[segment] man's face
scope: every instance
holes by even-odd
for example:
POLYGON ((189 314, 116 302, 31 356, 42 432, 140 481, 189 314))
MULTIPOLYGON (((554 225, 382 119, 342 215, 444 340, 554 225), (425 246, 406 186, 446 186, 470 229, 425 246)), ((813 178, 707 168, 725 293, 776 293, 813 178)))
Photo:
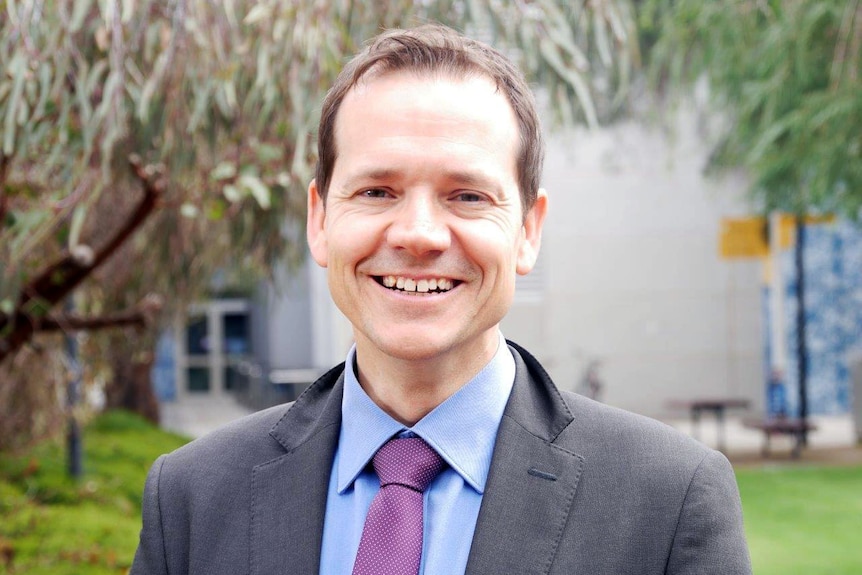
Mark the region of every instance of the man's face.
POLYGON ((516 167, 518 129, 512 109, 490 80, 479 77, 460 80, 395 73, 362 81, 343 100, 336 123, 337 157, 324 207, 313 181, 309 189, 308 239, 314 259, 326 268, 333 300, 352 323, 360 362, 366 354, 407 360, 478 358, 490 359, 497 345, 496 327, 512 303, 516 273, 527 274, 535 262, 546 205, 544 191, 527 217, 523 219, 516 167))

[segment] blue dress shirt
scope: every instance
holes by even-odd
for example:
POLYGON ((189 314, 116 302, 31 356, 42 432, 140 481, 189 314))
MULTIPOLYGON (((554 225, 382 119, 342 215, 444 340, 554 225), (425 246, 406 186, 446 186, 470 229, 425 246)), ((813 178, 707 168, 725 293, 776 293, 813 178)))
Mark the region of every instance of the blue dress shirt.
POLYGON ((475 377, 412 427, 407 428, 387 414, 372 401, 358 383, 354 368, 355 348, 350 350, 346 362, 341 429, 329 483, 321 552, 320 575, 345 575, 351 573, 368 509, 379 488, 378 478, 368 464, 378 449, 395 434, 420 436, 438 452, 449 465, 432 483, 424 495, 424 540, 420 574, 464 574, 493 452, 497 431, 514 382, 515 368, 514 360, 502 336, 495 356, 475 377))

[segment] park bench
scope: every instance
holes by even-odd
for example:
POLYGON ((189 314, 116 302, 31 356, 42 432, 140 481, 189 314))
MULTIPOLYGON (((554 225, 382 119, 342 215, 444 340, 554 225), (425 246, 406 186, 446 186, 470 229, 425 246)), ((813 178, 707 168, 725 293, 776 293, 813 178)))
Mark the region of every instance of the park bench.
POLYGON ((792 458, 798 458, 804 445, 804 433, 818 429, 816 425, 807 420, 789 417, 767 417, 756 419, 743 419, 743 424, 746 428, 761 430, 764 434, 764 443, 762 451, 764 457, 769 457, 771 453, 771 439, 773 435, 783 435, 793 437, 794 443, 791 452, 792 458))
POLYGON ((717 450, 726 452, 725 412, 730 409, 748 409, 750 402, 745 398, 722 398, 712 397, 681 400, 672 400, 668 402, 668 406, 673 409, 685 409, 689 411, 692 425, 692 434, 695 439, 700 439, 700 423, 703 412, 710 413, 715 417, 717 428, 717 450))

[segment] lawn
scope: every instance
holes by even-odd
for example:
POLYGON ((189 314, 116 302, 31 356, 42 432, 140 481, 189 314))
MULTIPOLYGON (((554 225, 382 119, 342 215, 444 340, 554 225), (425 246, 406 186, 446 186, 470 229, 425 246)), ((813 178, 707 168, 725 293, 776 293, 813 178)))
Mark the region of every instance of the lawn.
POLYGON ((71 481, 65 474, 66 461, 62 442, 48 442, 28 452, 14 455, 0 453, 0 574, 55 575, 88 575, 125 573, 131 564, 140 528, 140 502, 146 471, 156 457, 185 443, 187 439, 158 430, 143 420, 126 413, 111 412, 96 419, 84 433, 84 476, 80 482, 71 481))
MULTIPOLYGON (((140 525, 140 497, 147 468, 158 455, 182 445, 187 439, 156 429, 137 417, 116 411, 97 418, 85 432, 85 477, 78 483, 66 478, 63 442, 48 442, 24 454, 0 456, 0 574, 57 575, 106 575, 126 572, 133 557, 140 525)), ((862 570, 862 467, 806 468, 739 469, 738 476, 755 575, 859 575, 862 570)))
POLYGON ((755 575, 862 575, 862 467, 846 467, 816 468, 812 467, 747 469, 736 471, 743 503, 744 515, 755 575))

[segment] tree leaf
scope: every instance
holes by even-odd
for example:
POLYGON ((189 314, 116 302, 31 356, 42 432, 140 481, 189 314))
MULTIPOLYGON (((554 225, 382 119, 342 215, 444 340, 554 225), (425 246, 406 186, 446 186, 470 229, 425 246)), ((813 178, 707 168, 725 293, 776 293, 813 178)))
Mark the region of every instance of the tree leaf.
POLYGON ((121 19, 123 23, 127 23, 134 17, 137 8, 137 4, 136 0, 123 0, 122 11, 122 15, 121 19))
POLYGON ((270 190, 258 177, 252 174, 243 174, 238 179, 238 184, 248 190, 255 199, 261 208, 265 210, 270 208, 271 203, 270 190))
POLYGON ((224 180, 235 177, 237 172, 236 167, 232 162, 222 161, 210 173, 210 178, 215 181, 224 180))
POLYGON ((199 209, 193 203, 186 202, 181 205, 180 210, 180 214, 184 217, 190 219, 196 218, 199 214, 199 209))
POLYGON ((247 25, 252 25, 265 20, 271 19, 272 15, 272 6, 264 3, 259 3, 252 7, 243 20, 243 23, 247 25))
POLYGON ((226 184, 223 188, 222 192, 225 198, 231 203, 236 203, 242 200, 243 195, 240 191, 235 185, 231 184, 226 184))
POLYGON ((577 96, 588 123, 592 127, 598 126, 598 121, 596 111, 587 84, 577 71, 565 65, 562 61, 556 47, 551 41, 543 37, 540 41, 540 50, 546 60, 557 73, 561 79, 570 85, 575 92, 577 96))
POLYGON ((81 204, 76 206, 73 212, 69 229, 68 246, 70 250, 76 247, 80 242, 81 231, 87 215, 87 208, 85 204, 81 204))
POLYGON ((604 22, 598 13, 596 13, 593 18, 594 22, 594 33, 597 49, 603 64, 607 67, 610 67, 612 63, 612 53, 609 40, 604 22))
POLYGON ((89 13, 92 6, 92 0, 77 0, 71 4, 73 4, 73 9, 71 19, 70 18, 69 30, 72 34, 77 33, 80 29, 89 13))
POLYGON ((7 73, 13 76, 13 86, 8 100, 4 128, 3 153, 7 156, 11 156, 14 150, 17 122, 18 108, 22 102, 22 96, 26 71, 26 64, 21 52, 17 52, 11 61, 8 68, 7 73))
POLYGON ((9 21, 16 27, 18 27, 20 23, 18 17, 18 10, 15 0, 7 0, 6 6, 9 17, 9 21))
POLYGON ((254 148, 258 159, 262 163, 267 163, 281 159, 284 153, 283 149, 280 147, 264 143, 260 143, 254 148))

